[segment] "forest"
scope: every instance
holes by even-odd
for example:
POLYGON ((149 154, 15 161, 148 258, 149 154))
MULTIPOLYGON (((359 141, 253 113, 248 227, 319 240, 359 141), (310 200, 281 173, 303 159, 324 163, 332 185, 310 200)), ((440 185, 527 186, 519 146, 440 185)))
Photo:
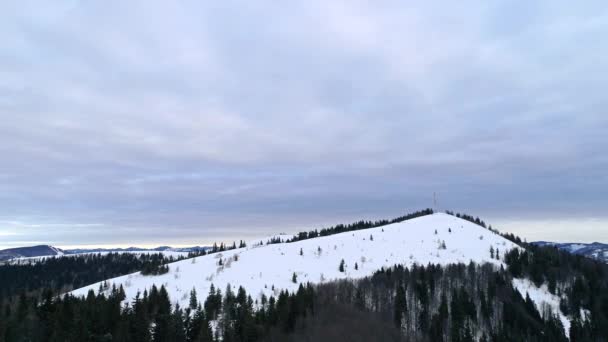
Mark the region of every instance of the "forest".
POLYGON ((497 269, 491 265, 462 264, 446 266, 431 265, 406 268, 399 265, 378 271, 368 278, 327 283, 319 285, 302 284, 295 293, 280 292, 276 297, 254 299, 242 287, 230 286, 225 289, 212 289, 203 303, 199 302, 195 290, 190 292, 190 305, 186 308, 172 306, 166 290, 162 286, 143 293, 125 307, 120 306, 125 297, 122 288, 113 288, 96 295, 91 291, 86 298, 53 297, 51 291, 45 291, 41 298, 21 296, 5 305, 0 315, 0 341, 172 341, 179 342, 202 341, 319 341, 327 340, 364 341, 568 341, 604 341, 608 333, 608 288, 607 265, 567 254, 551 247, 539 247, 532 252, 510 253, 505 256, 509 267, 497 269), (566 266, 556 277, 555 291, 561 291, 566 299, 562 306, 571 313, 581 309, 588 311, 588 315, 576 319, 567 333, 557 317, 539 311, 529 297, 520 295, 512 286, 511 277, 538 273, 536 281, 543 282, 552 277, 553 257, 566 266))
MULTIPOLYGON (((173 306, 165 286, 153 287, 125 305, 125 290, 104 283, 97 295, 91 291, 84 299, 58 294, 105 279, 139 270, 150 275, 163 273, 171 259, 161 255, 105 254, 46 259, 38 262, 0 265, 0 341, 168 341, 172 342, 219 341, 440 341, 445 342, 488 341, 606 341, 608 336, 608 265, 551 247, 531 245, 512 235, 502 235, 524 247, 501 254, 506 267, 497 268, 491 264, 417 265, 406 267, 399 265, 378 270, 371 277, 318 284, 300 283, 296 292, 277 291, 269 298, 248 293, 236 283, 222 289, 212 287, 203 302, 192 288, 188 307, 173 306), (568 330, 554 314, 537 307, 528 295, 523 295, 513 287, 513 278, 528 278, 537 286, 546 284, 550 293, 561 296, 560 310, 573 319, 568 330)), ((393 221, 384 220, 337 226, 294 236, 293 241, 383 225, 393 221)), ((215 243, 209 253, 237 248, 237 243, 227 245, 215 243)), ((484 222, 470 215, 449 213, 484 226, 484 222)), ((394 219, 402 220, 430 213, 426 210, 394 219)), ((240 240, 238 248, 246 244, 240 240)), ((294 273, 292 281, 298 283, 294 273)))

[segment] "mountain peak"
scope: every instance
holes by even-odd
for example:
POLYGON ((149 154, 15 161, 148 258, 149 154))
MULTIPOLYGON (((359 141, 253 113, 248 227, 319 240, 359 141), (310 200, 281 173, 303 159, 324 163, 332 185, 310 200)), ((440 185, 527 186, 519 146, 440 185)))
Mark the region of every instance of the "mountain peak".
MULTIPOLYGON (((217 288, 225 289, 229 285, 236 288, 243 286, 250 294, 270 296, 281 290, 296 291, 300 283, 321 283, 333 280, 362 278, 371 275, 377 270, 400 264, 407 266, 432 264, 479 263, 490 263, 498 266, 503 264, 499 256, 518 246, 497 234, 474 223, 447 214, 439 213, 415 218, 374 228, 361 229, 285 243, 259 244, 201 256, 168 264, 169 272, 161 275, 143 275, 139 272, 107 280, 106 284, 124 287, 127 296, 125 301, 130 302, 138 293, 155 286, 165 285, 172 301, 183 306, 188 304, 184 295, 194 288, 198 294, 207 294, 212 284, 217 288)), ((77 296, 86 296, 89 290, 98 291, 100 282, 71 292, 77 296)))

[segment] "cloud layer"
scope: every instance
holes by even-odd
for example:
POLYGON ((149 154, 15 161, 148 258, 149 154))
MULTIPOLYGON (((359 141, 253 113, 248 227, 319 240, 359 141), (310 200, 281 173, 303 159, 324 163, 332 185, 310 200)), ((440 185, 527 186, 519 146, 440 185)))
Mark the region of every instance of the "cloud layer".
MULTIPOLYGON (((431 205, 433 191, 440 195, 440 207, 464 211, 500 221, 522 220, 517 231, 526 236, 525 222, 583 217, 605 221, 608 204, 608 139, 607 56, 608 12, 603 2, 540 1, 535 3, 485 2, 406 4, 402 2, 302 1, 282 7, 272 2, 235 2, 67 1, 59 5, 20 2, 0 5, 0 246, 45 242, 61 245, 94 244, 188 244, 251 236, 365 217, 385 217, 431 205)), ((552 231, 550 227, 529 237, 558 241, 569 228, 552 231)), ((578 236, 579 240, 606 239, 599 233, 578 236)))

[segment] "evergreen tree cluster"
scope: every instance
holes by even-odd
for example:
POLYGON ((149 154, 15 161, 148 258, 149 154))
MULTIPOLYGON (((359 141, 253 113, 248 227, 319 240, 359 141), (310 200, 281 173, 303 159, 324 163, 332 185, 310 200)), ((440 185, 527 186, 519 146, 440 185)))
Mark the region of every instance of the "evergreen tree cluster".
MULTIPOLYGON (((223 252, 229 250, 237 249, 237 246, 235 241, 232 242, 234 243, 230 246, 224 244, 223 242, 219 245, 215 242, 212 247, 208 250, 206 254, 210 254, 219 252, 223 252)), ((242 240, 240 240, 238 247, 238 248, 242 248, 246 247, 246 243, 242 240)))
POLYGON ((447 210, 446 213, 447 214, 463 219, 476 224, 485 228, 487 228, 486 223, 478 217, 474 217, 474 216, 462 213, 455 213, 452 211, 447 210))
POLYGON ((120 304, 125 298, 124 289, 114 287, 105 294, 95 295, 91 290, 84 299, 68 295, 64 297, 54 297, 50 291, 46 291, 42 300, 21 296, 12 303, 6 305, 0 314, 0 341, 23 341, 84 342, 88 341, 163 342, 222 342, 259 341, 273 329, 282 334, 287 334, 293 332, 297 318, 313 313, 314 290, 311 285, 301 285, 296 293, 281 292, 278 297, 262 298, 254 310, 254 301, 241 286, 235 294, 229 284, 222 297, 221 291, 212 288, 203 306, 196 300, 196 291, 191 291, 189 307, 182 309, 177 305, 172 307, 166 288, 153 286, 149 292, 145 291, 142 295, 138 294, 131 304, 125 307, 120 304), (216 328, 212 330, 212 321, 216 328))
POLYGON ((513 277, 525 277, 531 279, 537 287, 546 284, 549 291, 561 298, 560 308, 564 314, 572 316, 574 321, 571 327, 571 333, 579 337, 576 341, 594 341, 591 336, 601 336, 608 337, 608 265, 599 261, 566 252, 555 247, 526 244, 526 250, 519 250, 515 249, 504 254, 504 260, 508 266, 508 270, 513 277))
MULTIPOLYGON (((320 285, 316 288, 316 297, 324 297, 323 302, 315 305, 321 310, 334 306, 350 305, 350 310, 358 310, 370 313, 382 321, 393 322, 394 328, 400 332, 401 340, 416 341, 450 341, 454 342, 475 341, 542 341, 567 342, 561 322, 553 316, 544 317, 512 287, 509 273, 504 270, 498 270, 489 264, 479 266, 472 263, 444 267, 436 265, 406 267, 398 266, 378 271, 371 277, 355 281, 346 280, 320 285)), ((351 322, 355 327, 360 322, 351 322)))
MULTIPOLYGON (((605 341, 608 334, 608 265, 551 247, 543 247, 522 243, 518 237, 502 235, 526 248, 501 253, 491 248, 490 254, 505 261, 507 268, 476 264, 441 266, 436 265, 404 267, 399 265, 375 272, 373 276, 358 280, 345 280, 313 286, 300 284, 297 293, 280 292, 276 297, 254 299, 242 288, 227 287, 224 292, 212 286, 203 304, 199 303, 196 291, 192 289, 188 307, 172 306, 166 289, 154 287, 138 296, 126 306, 120 304, 125 298, 124 290, 104 283, 96 296, 91 290, 85 298, 54 295, 60 292, 138 270, 163 273, 172 259, 157 255, 111 254, 64 258, 51 258, 40 262, 22 265, 2 265, 0 269, 0 342, 25 341, 173 341, 177 342, 210 341, 317 341, 332 340, 391 341, 492 342, 515 341, 586 342, 605 341), (548 312, 539 312, 529 295, 523 296, 511 285, 513 277, 530 279, 538 286, 547 285, 550 292, 562 298, 560 305, 561 311, 573 319, 567 338, 560 320, 548 312)), ((332 234, 391 221, 378 221, 344 226, 339 225, 320 232, 297 236, 302 239, 332 234)), ((210 253, 236 248, 236 243, 227 246, 223 244, 213 246, 210 253)), ((483 221, 464 214, 469 221, 485 226, 483 221)), ((343 259, 337 268, 344 273, 345 264, 343 259)), ((297 284, 297 273, 290 278, 297 284)))
POLYGON ((93 254, 78 256, 48 258, 38 261, 18 264, 8 263, 0 266, 0 304, 8 298, 22 294, 30 296, 39 296, 43 289, 49 289, 56 293, 61 293, 107 279, 135 272, 145 268, 152 264, 164 264, 183 259, 183 258, 166 257, 160 253, 139 255, 128 253, 110 253, 106 254, 93 254))
POLYGON ((272 237, 265 243, 269 245, 272 244, 279 244, 285 242, 278 236, 274 236, 276 237, 272 237))
MULTIPOLYGON (((317 230, 312 230, 308 232, 301 232, 284 242, 294 242, 318 237, 323 236, 327 236, 352 231, 364 229, 375 228, 401 222, 419 217, 433 214, 433 209, 425 209, 423 210, 414 212, 389 220, 367 221, 362 220, 351 224, 340 224, 330 227, 317 230)), ((277 242, 270 242, 273 243, 281 243, 280 238, 277 242)), ((370 240, 373 240, 373 236, 370 236, 370 240)))
MULTIPOLYGON (((522 245, 522 240, 518 237, 511 233, 500 233, 497 229, 493 229, 491 225, 487 226, 485 222, 478 217, 474 217, 474 216, 462 213, 456 213, 452 211, 446 210, 446 214, 448 214, 468 221, 478 225, 491 231, 497 234, 518 245, 522 245)), ((450 231, 451 233, 451 228, 450 231)))
POLYGON ((141 274, 144 275, 158 275, 165 274, 169 272, 169 266, 165 264, 155 263, 150 263, 144 265, 141 270, 141 274))
MULTIPOLYGON (((154 287, 135 298, 129 305, 120 307, 125 296, 122 288, 103 289, 96 296, 91 290, 86 298, 56 297, 47 289, 39 299, 22 295, 7 302, 0 309, 0 341, 235 341, 284 341, 329 340, 335 331, 341 331, 338 341, 355 339, 354 334, 367 341, 447 341, 454 342, 477 341, 539 341, 568 342, 560 320, 553 315, 539 312, 529 296, 522 297, 512 285, 512 276, 530 275, 535 263, 543 265, 548 256, 539 256, 543 250, 531 254, 505 255, 510 265, 507 269, 497 269, 492 265, 463 264, 446 266, 435 265, 404 267, 399 265, 375 272, 373 276, 358 280, 346 280, 314 286, 300 284, 297 293, 280 292, 276 298, 263 296, 256 301, 240 286, 236 292, 230 284, 223 292, 212 286, 202 306, 198 301, 196 291, 192 289, 188 307, 171 306, 166 289, 154 287), (515 266, 525 258, 525 266, 515 266)), ((595 269, 585 261, 575 262, 576 257, 565 262, 571 265, 574 278, 592 277, 591 273, 598 272, 597 279, 584 284, 576 279, 570 289, 564 287, 562 295, 577 308, 589 311, 588 317, 574 320, 569 333, 570 341, 601 341, 607 336, 602 314, 606 310, 605 285, 607 277, 604 269, 595 269)))

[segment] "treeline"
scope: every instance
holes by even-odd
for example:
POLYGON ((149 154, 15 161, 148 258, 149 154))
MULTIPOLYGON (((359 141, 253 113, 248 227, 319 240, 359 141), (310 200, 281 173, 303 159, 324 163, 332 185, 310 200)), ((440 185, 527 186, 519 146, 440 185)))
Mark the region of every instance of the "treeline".
MULTIPOLYGON (((411 213, 389 220, 367 221, 363 221, 363 220, 349 224, 339 224, 331 227, 323 228, 319 230, 315 229, 307 232, 301 232, 291 238, 284 241, 289 243, 313 238, 332 235, 352 231, 379 227, 408 220, 419 217, 433 214, 433 210, 429 208, 411 213)), ((280 243, 281 239, 271 239, 268 243, 280 243)))
POLYGON ((474 217, 474 216, 462 213, 455 213, 452 211, 446 210, 446 214, 448 214, 463 219, 481 226, 485 228, 488 228, 485 222, 478 217, 474 217))
MULTIPOLYGON (((39 260, 30 260, 19 262, 9 262, 0 265, 0 305, 8 298, 23 294, 27 296, 35 296, 39 297, 44 289, 50 289, 56 294, 63 293, 107 279, 116 277, 139 271, 144 275, 157 275, 167 273, 169 263, 199 256, 236 249, 237 245, 234 241, 231 245, 213 243, 215 244, 207 250, 191 251, 185 256, 165 256, 162 252, 154 253, 143 253, 111 252, 106 254, 100 253, 73 255, 62 257, 51 257, 39 260)), ((238 244, 238 248, 246 247, 246 243, 241 240, 238 244)))
POLYGON ((531 279, 537 286, 546 285, 549 291, 561 298, 560 307, 563 313, 574 318, 571 329, 577 337, 576 341, 594 341, 593 336, 603 336, 605 341, 608 336, 608 265, 604 263, 578 255, 572 254, 552 246, 543 247, 527 244, 525 250, 513 250, 505 254, 504 259, 508 266, 508 271, 515 277, 525 277, 531 279))
POLYGON ((107 279, 139 271, 150 265, 159 265, 183 259, 184 257, 174 258, 173 256, 167 257, 160 253, 138 255, 131 253, 110 253, 106 254, 89 254, 80 256, 58 257, 48 258, 38 261, 33 261, 26 263, 10 263, 0 266, 0 304, 8 298, 19 295, 39 296, 43 289, 49 289, 56 293, 62 293, 107 279))
POLYGON ((159 342, 224 342, 257 341, 271 334, 288 334, 293 332, 298 319, 314 313, 313 301, 315 293, 311 285, 301 285, 296 293, 281 292, 277 297, 262 297, 256 307, 252 298, 241 286, 236 292, 229 285, 222 296, 222 290, 212 288, 203 305, 198 302, 196 293, 193 289, 190 294, 190 302, 188 308, 172 307, 166 288, 153 286, 150 291, 137 296, 127 307, 120 306, 125 297, 124 289, 114 287, 96 296, 92 290, 84 299, 68 295, 62 298, 53 298, 50 291, 45 292, 42 300, 21 296, 14 304, 5 306, 0 313, 0 341, 64 342, 109 341, 142 342, 154 341, 159 342))
MULTIPOLYGON (((207 254, 215 253, 230 250, 237 249, 236 241, 235 243, 234 240, 232 246, 225 245, 223 242, 219 245, 216 243, 213 244, 212 248, 207 251, 207 254)), ((242 248, 246 247, 246 243, 242 240, 240 240, 238 247, 238 248, 242 248)), ((206 255, 204 250, 202 255, 206 255)))
MULTIPOLYGON (((524 298, 512 287, 510 275, 504 270, 498 270, 490 264, 480 265, 471 264, 467 265, 453 265, 445 267, 435 265, 406 267, 398 266, 376 272, 372 277, 356 281, 344 281, 320 286, 316 291, 319 302, 315 302, 316 307, 327 307, 339 305, 348 305, 354 310, 373 313, 380 320, 392 323, 400 333, 401 339, 393 340, 422 341, 450 341, 454 342, 473 341, 567 341, 561 322, 554 316, 543 317, 538 311, 530 298, 524 298)), ((357 326, 360 322, 352 321, 351 326, 357 326)), ((305 328, 301 333, 305 335, 305 328)))
MULTIPOLYGON (((356 281, 347 280, 314 286, 301 284, 295 293, 280 292, 277 296, 253 298, 242 288, 228 287, 223 291, 212 287, 203 304, 199 303, 196 292, 192 289, 188 307, 171 306, 166 288, 154 288, 139 295, 125 307, 120 304, 125 298, 122 288, 105 289, 96 295, 91 291, 86 298, 54 298, 46 293, 41 301, 23 296, 0 309, 0 341, 168 341, 172 342, 217 341, 233 342, 250 341, 430 341, 470 342, 537 341, 568 342, 561 320, 547 311, 540 312, 530 297, 521 295, 512 285, 512 270, 470 263, 446 266, 432 265, 407 268, 400 266, 380 270, 370 277, 356 281)), ((604 311, 601 293, 591 292, 601 302, 581 304, 581 308, 591 310, 585 318, 574 322, 568 334, 571 341, 605 341, 606 326, 589 305, 596 305, 604 311)), ((569 300, 576 296, 567 291, 562 294, 569 300)))
POLYGON ((524 242, 519 237, 511 233, 502 233, 496 229, 495 229, 490 225, 486 226, 486 223, 478 217, 474 217, 474 216, 463 213, 454 212, 446 209, 446 214, 454 216, 468 221, 478 225, 491 231, 519 245, 520 245, 524 242))

